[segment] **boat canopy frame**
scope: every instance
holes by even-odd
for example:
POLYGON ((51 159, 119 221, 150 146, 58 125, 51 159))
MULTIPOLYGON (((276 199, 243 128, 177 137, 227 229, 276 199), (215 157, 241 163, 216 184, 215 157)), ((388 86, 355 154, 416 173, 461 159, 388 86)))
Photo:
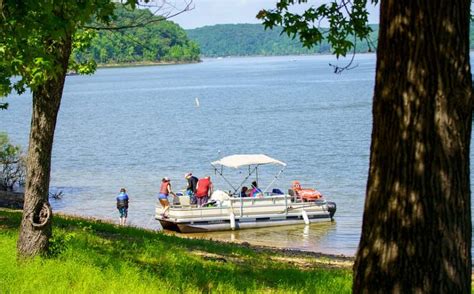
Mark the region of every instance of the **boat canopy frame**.
POLYGON ((258 181, 258 167, 261 165, 269 165, 267 164, 281 165, 282 167, 279 171, 274 177, 270 184, 262 192, 266 192, 269 187, 277 180, 286 167, 286 163, 283 162, 270 157, 264 154, 237 154, 224 157, 219 160, 211 162, 211 166, 212 165, 216 173, 220 175, 234 191, 233 190, 233 194, 237 194, 239 189, 241 189, 242 185, 255 173, 257 183, 258 181), (248 166, 248 174, 243 180, 238 187, 234 187, 234 185, 224 176, 223 171, 223 167, 228 167, 237 169, 243 166, 248 166))

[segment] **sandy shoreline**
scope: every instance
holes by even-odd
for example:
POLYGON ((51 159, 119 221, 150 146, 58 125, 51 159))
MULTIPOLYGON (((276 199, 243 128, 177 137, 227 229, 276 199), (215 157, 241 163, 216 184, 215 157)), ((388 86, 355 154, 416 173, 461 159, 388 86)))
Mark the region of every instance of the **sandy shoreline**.
MULTIPOLYGON (((160 232, 161 233, 174 236, 179 238, 190 239, 206 240, 221 244, 230 244, 239 247, 250 249, 256 252, 268 252, 284 256, 284 258, 274 257, 277 259, 290 263, 295 264, 303 268, 313 267, 316 265, 321 266, 341 268, 351 268, 354 261, 354 257, 350 256, 317 252, 306 251, 294 249, 278 248, 279 247, 257 245, 250 242, 236 242, 217 240, 210 238, 193 237, 192 234, 185 236, 176 234, 175 232, 169 231, 154 230, 138 226, 129 226, 132 227, 156 233, 160 232)), ((62 217, 72 219, 92 221, 101 222, 116 225, 118 226, 117 222, 107 219, 70 214, 59 212, 54 214, 62 217)))

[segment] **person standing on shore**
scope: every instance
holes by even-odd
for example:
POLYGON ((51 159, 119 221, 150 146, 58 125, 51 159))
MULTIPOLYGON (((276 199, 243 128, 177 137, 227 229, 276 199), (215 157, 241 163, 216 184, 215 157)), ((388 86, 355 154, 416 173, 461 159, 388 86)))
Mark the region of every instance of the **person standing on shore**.
POLYGON ((176 197, 176 194, 172 191, 171 186, 170 179, 167 177, 163 177, 158 197, 158 199, 160 203, 164 209, 162 215, 163 218, 168 218, 167 213, 169 209, 170 205, 169 202, 168 197, 170 194, 176 197))
POLYGON ((211 195, 213 191, 213 185, 210 179, 210 176, 206 176, 205 178, 199 179, 197 185, 196 190, 196 194, 197 203, 198 207, 201 207, 208 202, 209 198, 211 195))
POLYGON ((185 174, 185 179, 187 180, 186 195, 187 195, 191 198, 190 199, 191 204, 196 204, 196 199, 195 195, 197 186, 198 178, 192 175, 190 172, 185 174))
POLYGON ((126 188, 121 188, 119 194, 116 198, 116 205, 118 210, 120 214, 120 225, 122 225, 122 226, 126 224, 128 214, 129 198, 126 192, 126 188))

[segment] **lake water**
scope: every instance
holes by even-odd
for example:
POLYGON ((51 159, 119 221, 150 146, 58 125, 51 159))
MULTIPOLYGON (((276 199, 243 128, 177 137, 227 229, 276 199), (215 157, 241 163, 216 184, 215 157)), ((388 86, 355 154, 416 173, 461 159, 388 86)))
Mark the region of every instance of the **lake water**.
MULTIPOLYGON (((335 221, 302 226, 212 233, 199 236, 320 252, 351 255, 355 254, 360 235, 365 190, 368 171, 371 128, 371 106, 375 66, 375 55, 358 55, 355 62, 357 67, 340 75, 334 74, 329 64, 336 62, 333 56, 306 56, 210 59, 198 64, 145 67, 100 69, 92 76, 69 76, 66 81, 63 99, 57 125, 52 162, 51 191, 63 191, 64 197, 60 200, 51 200, 55 211, 117 220, 115 197, 121 187, 126 187, 130 196, 129 222, 133 225, 159 229, 159 223, 153 219, 157 192, 163 176, 171 177, 174 190, 185 188, 184 172, 192 171, 198 178, 210 174, 216 187, 227 190, 229 186, 214 173, 210 162, 226 155, 241 153, 263 153, 287 163, 287 168, 275 186, 286 192, 292 180, 299 180, 305 187, 317 187, 328 199, 337 202, 335 221), (196 106, 196 96, 201 106, 196 106)), ((0 113, 0 131, 7 131, 13 142, 27 147, 31 112, 31 97, 27 95, 8 97, 9 110, 0 113)), ((270 183, 278 168, 269 166, 259 169, 260 186, 270 183)), ((232 170, 225 174, 235 183, 245 175, 245 170, 232 170)))

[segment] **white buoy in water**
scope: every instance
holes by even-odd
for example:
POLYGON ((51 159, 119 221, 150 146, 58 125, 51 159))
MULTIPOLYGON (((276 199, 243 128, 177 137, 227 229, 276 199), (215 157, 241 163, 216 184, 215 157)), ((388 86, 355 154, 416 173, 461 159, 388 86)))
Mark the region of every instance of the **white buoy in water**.
POLYGON ((200 107, 200 103, 198 97, 195 98, 196 107, 200 107))

